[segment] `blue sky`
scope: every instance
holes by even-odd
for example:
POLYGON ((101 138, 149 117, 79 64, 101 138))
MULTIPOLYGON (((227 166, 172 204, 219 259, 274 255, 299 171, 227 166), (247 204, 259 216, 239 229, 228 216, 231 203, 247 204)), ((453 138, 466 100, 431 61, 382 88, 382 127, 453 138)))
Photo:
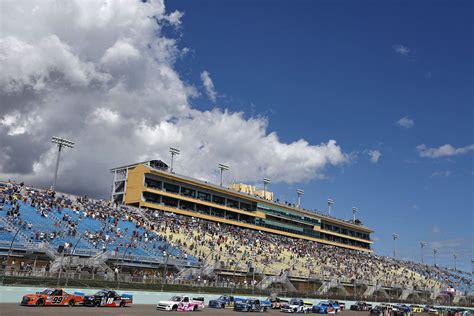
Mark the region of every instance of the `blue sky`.
POLYGON ((473 145, 473 60, 472 1, 399 1, 395 2, 289 1, 169 1, 166 8, 185 12, 180 28, 172 33, 179 36, 179 47, 189 47, 190 52, 177 62, 176 68, 185 82, 199 82, 203 68, 210 73, 217 92, 217 102, 211 102, 204 93, 191 101, 195 109, 206 110, 216 107, 245 112, 245 117, 262 116, 268 118, 268 132, 276 131, 283 142, 290 142, 303 138, 314 145, 333 139, 354 158, 343 167, 332 167, 325 170, 326 179, 291 185, 285 184, 271 185, 278 196, 293 200, 295 188, 304 188, 303 207, 326 209, 326 199, 330 196, 336 201, 333 214, 348 219, 352 205, 359 207, 361 221, 376 231, 374 235, 376 253, 392 255, 392 232, 398 233, 397 252, 400 257, 420 261, 420 240, 428 242, 425 252, 425 261, 433 263, 432 247, 439 248, 438 264, 453 266, 453 253, 458 253, 458 266, 470 271, 473 251, 473 151, 467 148, 464 153, 434 158, 422 157, 416 147, 422 144, 434 149, 448 143, 457 149, 473 145), (382 155, 377 163, 370 162, 368 150, 378 150, 382 155), (414 122, 402 127, 396 122, 405 117, 414 122))

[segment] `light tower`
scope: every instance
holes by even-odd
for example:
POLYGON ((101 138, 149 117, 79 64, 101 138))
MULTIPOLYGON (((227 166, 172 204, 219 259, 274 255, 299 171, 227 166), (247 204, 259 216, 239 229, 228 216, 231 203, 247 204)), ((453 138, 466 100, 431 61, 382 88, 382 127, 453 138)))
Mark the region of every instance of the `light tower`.
POLYGON ((396 252, 395 243, 396 239, 400 238, 399 237, 399 235, 395 233, 394 232, 392 236, 393 238, 393 257, 396 258, 396 252))
POLYGON ((267 185, 271 183, 270 179, 265 177, 264 179, 263 177, 264 193, 264 199, 266 199, 267 185))
POLYGON ((358 208, 356 207, 352 207, 353 218, 353 222, 355 222, 356 218, 356 213, 358 212, 358 208))
POLYGON ((296 190, 297 196, 297 207, 300 207, 301 201, 301 196, 304 195, 304 190, 300 189, 298 189, 296 190))
POLYGON ((176 148, 172 147, 171 148, 170 146, 169 151, 171 155, 171 159, 170 170, 171 174, 173 171, 173 167, 174 157, 175 155, 179 155, 180 154, 180 150, 176 148))
POLYGON ((335 203, 333 199, 329 198, 328 198, 327 202, 328 206, 328 214, 331 215, 331 206, 335 203))
POLYGON ((220 170, 220 185, 222 188, 223 184, 223 173, 225 170, 229 170, 229 166, 219 163, 218 166, 218 167, 220 170))
POLYGON ((454 262, 454 268, 456 272, 457 270, 457 254, 455 253, 453 254, 454 262))
POLYGON ((72 148, 74 148, 74 142, 61 138, 54 136, 53 135, 51 142, 58 145, 58 153, 55 168, 53 183, 51 189, 55 190, 57 180, 58 168, 59 170, 60 155, 63 147, 72 148))
POLYGON ((433 250, 433 255, 434 265, 436 268, 436 256, 438 251, 435 247, 433 250))
POLYGON ((424 254, 423 250, 426 245, 426 242, 422 241, 420 241, 421 253, 421 262, 424 263, 424 254))

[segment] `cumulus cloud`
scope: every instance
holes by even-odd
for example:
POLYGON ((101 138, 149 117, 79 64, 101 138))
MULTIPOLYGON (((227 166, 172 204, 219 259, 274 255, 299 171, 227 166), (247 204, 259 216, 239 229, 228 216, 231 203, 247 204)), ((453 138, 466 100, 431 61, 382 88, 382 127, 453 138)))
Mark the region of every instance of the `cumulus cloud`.
POLYGON ((414 120, 407 117, 404 117, 400 119, 395 123, 401 127, 406 128, 408 129, 413 127, 415 123, 414 120))
POLYGON ((379 160, 382 154, 381 153, 379 150, 371 150, 368 152, 369 158, 370 156, 370 161, 373 163, 377 163, 379 160))
POLYGON ((207 94, 210 100, 212 100, 214 103, 216 100, 217 94, 215 90, 214 84, 212 80, 208 71, 203 71, 201 74, 201 79, 207 94))
POLYGON ((401 44, 392 45, 395 52, 403 56, 405 56, 411 53, 411 50, 407 47, 401 44))
MULTIPOLYGON (((193 98, 197 95, 196 88, 182 80, 174 65, 175 61, 185 53, 174 38, 164 36, 164 29, 181 25, 182 12, 167 13, 163 1, 65 1, 43 0, 33 5, 27 0, 4 0, 2 4, 2 25, 0 35, 0 178, 14 178, 45 187, 51 185, 56 149, 49 139, 54 135, 72 140, 77 144, 63 153, 58 184, 61 190, 98 196, 108 196, 111 179, 108 170, 115 166, 151 159, 168 159, 168 146, 180 147, 182 154, 176 159, 176 172, 212 181, 217 177, 215 170, 218 163, 224 162, 232 166, 229 176, 238 181, 258 181, 263 176, 271 177, 274 182, 297 182, 323 177, 324 167, 342 165, 350 159, 333 139, 313 145, 302 139, 289 143, 282 142, 274 131, 269 133, 266 118, 246 117, 244 113, 215 109, 211 111, 200 111, 192 107, 193 98)), ((202 81, 208 77, 209 97, 215 100, 216 94, 208 72, 202 81)))
POLYGON ((428 148, 425 144, 421 144, 416 147, 420 157, 429 158, 435 158, 455 156, 465 154, 470 151, 474 150, 474 144, 468 145, 464 147, 456 148, 450 144, 446 144, 441 146, 437 148, 428 148))

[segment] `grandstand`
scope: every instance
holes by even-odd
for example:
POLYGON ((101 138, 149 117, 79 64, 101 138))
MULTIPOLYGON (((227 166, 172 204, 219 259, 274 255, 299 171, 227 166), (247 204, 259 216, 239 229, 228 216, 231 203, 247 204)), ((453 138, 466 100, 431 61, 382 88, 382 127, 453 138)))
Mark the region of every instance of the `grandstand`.
POLYGON ((262 291, 282 293, 298 292, 309 295, 353 297, 395 297, 400 300, 433 301, 443 296, 445 289, 452 286, 457 290, 456 298, 459 302, 472 293, 472 274, 374 255, 369 252, 306 239, 271 231, 251 229, 245 226, 198 216, 189 216, 175 212, 166 212, 158 208, 139 208, 114 202, 97 200, 27 187, 23 184, 7 183, 0 197, 0 254, 3 258, 2 275, 35 275, 61 277, 61 273, 71 278, 101 278, 127 282, 133 281, 157 283, 190 284, 237 288, 249 288, 253 291, 262 291))

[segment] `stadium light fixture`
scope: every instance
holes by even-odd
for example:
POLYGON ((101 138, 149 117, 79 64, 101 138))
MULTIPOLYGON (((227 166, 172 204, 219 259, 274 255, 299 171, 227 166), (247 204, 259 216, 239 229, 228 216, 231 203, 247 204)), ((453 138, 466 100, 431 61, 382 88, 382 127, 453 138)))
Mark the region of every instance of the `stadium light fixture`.
POLYGON ((438 251, 435 247, 433 250, 433 255, 434 265, 436 268, 436 256, 438 252, 438 251))
POLYGON ((355 223, 356 217, 356 213, 358 212, 358 208, 356 207, 352 207, 353 218, 353 222, 355 223))
POLYGON ((265 177, 264 179, 263 177, 264 193, 264 199, 266 199, 267 185, 271 183, 271 180, 270 179, 265 177))
POLYGON ((332 199, 330 198, 329 197, 327 201, 328 205, 328 215, 331 215, 331 206, 336 202, 332 199))
POLYGON ((420 242, 421 252, 421 261, 423 265, 424 261, 424 255, 423 250, 426 245, 427 245, 426 242, 422 241, 420 242))
POLYGON ((170 170, 171 174, 173 171, 173 167, 174 157, 175 155, 179 155, 180 154, 180 150, 176 148, 172 147, 171 148, 170 146, 169 151, 171 155, 171 159, 170 170))
POLYGON ((457 254, 455 253, 453 254, 454 262, 454 268, 456 272, 457 270, 457 254))
POLYGON ((58 151, 55 168, 53 183, 51 188, 54 192, 56 185, 58 172, 60 159, 60 155, 63 147, 70 148, 74 148, 74 142, 70 141, 66 139, 54 136, 53 135, 51 142, 57 145, 58 147, 58 151))
POLYGON ((396 254, 395 241, 396 240, 399 238, 399 235, 395 233, 394 232, 392 236, 393 238, 393 257, 396 258, 396 254))
POLYGON ((223 184, 223 171, 228 170, 229 170, 229 166, 219 163, 218 166, 218 167, 220 170, 220 185, 222 188, 223 184))
POLYGON ((298 189, 296 190, 297 196, 297 207, 300 207, 301 201, 301 196, 304 195, 304 190, 300 189, 298 189))

